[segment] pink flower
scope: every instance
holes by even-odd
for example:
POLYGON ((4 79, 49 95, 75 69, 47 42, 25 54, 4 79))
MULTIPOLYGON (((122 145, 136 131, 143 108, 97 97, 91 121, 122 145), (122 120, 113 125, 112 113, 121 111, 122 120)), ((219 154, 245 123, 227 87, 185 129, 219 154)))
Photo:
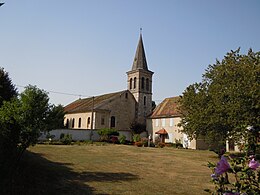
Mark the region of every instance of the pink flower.
POLYGON ((253 157, 253 159, 249 161, 249 167, 254 170, 256 170, 260 165, 258 161, 256 161, 253 157))
POLYGON ((221 159, 217 164, 217 168, 216 166, 215 173, 218 175, 220 175, 226 172, 230 167, 230 166, 226 158, 222 155, 221 159))

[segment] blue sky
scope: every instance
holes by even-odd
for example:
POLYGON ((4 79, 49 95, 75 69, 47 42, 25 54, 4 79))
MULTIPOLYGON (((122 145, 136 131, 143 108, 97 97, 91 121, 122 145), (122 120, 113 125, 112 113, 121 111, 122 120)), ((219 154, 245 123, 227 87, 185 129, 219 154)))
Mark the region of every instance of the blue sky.
MULTIPOLYGON (((143 28, 143 38, 149 69, 154 72, 153 81, 153 98, 158 104, 163 98, 181 95, 187 86, 195 82, 201 81, 202 75, 209 64, 215 63, 216 59, 222 59, 227 52, 241 47, 241 53, 246 53, 250 47, 255 51, 260 51, 260 0, 254 0, 107 0, 78 0, 74 1, 64 0, 0 0, 5 3, 0 9, 0 65, 9 73, 13 83, 19 86, 24 86, 31 84, 47 91, 54 91, 82 95, 82 97, 99 95, 123 90, 127 88, 126 82, 127 78, 126 74, 131 68, 139 37, 139 28, 143 28)), ((49 96, 52 103, 65 105, 79 98, 79 96, 57 94, 50 92, 49 96)), ((18 87, 20 92, 24 88, 18 87)))

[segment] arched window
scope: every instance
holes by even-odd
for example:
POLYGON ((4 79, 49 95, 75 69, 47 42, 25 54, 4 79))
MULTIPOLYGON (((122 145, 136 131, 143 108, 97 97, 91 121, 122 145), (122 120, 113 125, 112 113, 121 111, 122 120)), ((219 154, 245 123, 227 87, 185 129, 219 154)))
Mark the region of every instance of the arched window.
POLYGON ((146 96, 144 96, 144 105, 146 105, 146 96))
POLYGON ((87 128, 90 128, 90 117, 88 117, 87 120, 87 128))
POLYGON ((144 77, 142 77, 141 82, 141 89, 144 89, 145 81, 144 77))
POLYGON ((149 91, 149 79, 147 77, 146 82, 146 90, 149 91))
POLYGON ((78 124, 78 128, 81 128, 81 118, 79 118, 78 124))
POLYGON ((69 119, 66 120, 66 126, 65 124, 66 128, 69 128, 69 119))
POLYGON ((110 127, 113 128, 115 127, 115 117, 113 116, 112 115, 111 120, 110 127))
POLYGON ((74 128, 75 123, 75 119, 73 117, 72 122, 72 128, 74 128))
POLYGON ((136 87, 136 76, 134 79, 134 90, 136 87))
POLYGON ((130 82, 130 89, 132 89, 132 83, 133 79, 131 77, 130 82))
POLYGON ((101 125, 105 125, 105 119, 103 115, 101 118, 101 125))

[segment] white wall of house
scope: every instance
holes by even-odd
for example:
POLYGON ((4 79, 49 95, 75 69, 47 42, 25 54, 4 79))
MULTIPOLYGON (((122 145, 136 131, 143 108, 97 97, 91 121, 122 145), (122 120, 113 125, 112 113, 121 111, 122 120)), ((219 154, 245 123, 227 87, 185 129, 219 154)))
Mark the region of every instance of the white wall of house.
POLYGON ((181 118, 179 117, 171 117, 167 118, 157 118, 147 119, 147 130, 149 135, 151 135, 153 140, 155 140, 158 135, 154 133, 164 128, 168 133, 168 136, 166 140, 165 138, 165 142, 176 143, 176 141, 179 141, 184 145, 189 143, 188 139, 186 135, 180 132, 183 129, 180 127, 178 127, 178 123, 180 122, 181 118))
MULTIPOLYGON (((54 140, 59 140, 62 133, 65 134, 71 134, 72 136, 72 140, 77 141, 90 140, 91 133, 92 135, 92 141, 99 141, 100 137, 97 132, 99 130, 83 129, 56 129, 56 130, 49 131, 50 135, 54 135, 53 141, 54 140)), ((132 136, 130 131, 119 131, 119 135, 125 135, 127 140, 132 140, 132 136)), ((47 133, 43 133, 40 137, 39 140, 43 140, 41 141, 47 140, 46 135, 47 137, 47 133)))

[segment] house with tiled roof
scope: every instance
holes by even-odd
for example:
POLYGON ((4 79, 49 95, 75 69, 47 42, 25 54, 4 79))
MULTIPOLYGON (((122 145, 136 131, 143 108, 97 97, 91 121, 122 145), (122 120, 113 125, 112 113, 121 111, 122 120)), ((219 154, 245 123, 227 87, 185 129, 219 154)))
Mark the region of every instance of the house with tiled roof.
POLYGON ((142 34, 140 34, 139 40, 131 70, 127 72, 127 90, 120 91, 83 99, 79 99, 65 106, 65 118, 64 123, 68 129, 77 130, 96 130, 104 128, 111 128, 119 131, 130 131, 131 123, 136 122, 143 124, 146 124, 146 117, 152 113, 152 80, 153 72, 149 70, 147 62, 142 38, 142 34))
POLYGON ((208 149, 208 145, 203 141, 205 140, 194 140, 190 141, 188 137, 185 133, 182 133, 182 127, 179 127, 178 124, 181 120, 181 114, 178 108, 179 102, 180 97, 171 97, 169 98, 165 98, 155 109, 151 115, 147 119, 147 129, 148 133, 153 140, 155 140, 159 137, 161 141, 161 142, 168 143, 181 143, 185 148, 198 149, 208 149))

